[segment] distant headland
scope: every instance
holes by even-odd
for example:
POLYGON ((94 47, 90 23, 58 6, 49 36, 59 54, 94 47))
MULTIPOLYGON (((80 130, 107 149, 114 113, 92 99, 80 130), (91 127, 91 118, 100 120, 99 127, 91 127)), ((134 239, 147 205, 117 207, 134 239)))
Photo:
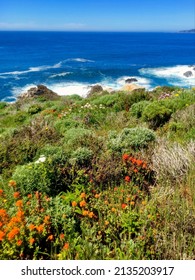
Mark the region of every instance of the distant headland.
POLYGON ((185 30, 179 32, 181 33, 195 33, 195 29, 190 29, 192 30, 185 30))

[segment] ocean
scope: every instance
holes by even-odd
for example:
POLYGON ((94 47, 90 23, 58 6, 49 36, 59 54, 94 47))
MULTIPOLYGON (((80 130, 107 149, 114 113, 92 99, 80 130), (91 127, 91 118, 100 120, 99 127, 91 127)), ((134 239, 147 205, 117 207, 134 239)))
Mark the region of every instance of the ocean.
POLYGON ((136 84, 140 85, 150 90, 157 86, 165 85, 186 87, 187 88, 195 86, 195 33, 167 33, 99 32, 30 32, 0 31, 0 100, 11 102, 15 101, 18 95, 39 84, 43 84, 60 95, 78 94, 82 96, 86 96, 90 86, 96 84, 101 84, 104 89, 119 89, 123 87, 127 78, 133 77, 137 80, 136 84), (189 78, 183 74, 190 71, 189 78))

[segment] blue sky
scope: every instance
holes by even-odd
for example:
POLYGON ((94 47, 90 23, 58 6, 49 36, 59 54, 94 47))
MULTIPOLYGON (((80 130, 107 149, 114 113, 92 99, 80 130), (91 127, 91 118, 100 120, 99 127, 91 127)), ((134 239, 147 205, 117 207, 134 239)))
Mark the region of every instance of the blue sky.
POLYGON ((69 0, 0 0, 0 30, 45 30, 80 31, 174 31, 195 28, 195 0, 69 0))

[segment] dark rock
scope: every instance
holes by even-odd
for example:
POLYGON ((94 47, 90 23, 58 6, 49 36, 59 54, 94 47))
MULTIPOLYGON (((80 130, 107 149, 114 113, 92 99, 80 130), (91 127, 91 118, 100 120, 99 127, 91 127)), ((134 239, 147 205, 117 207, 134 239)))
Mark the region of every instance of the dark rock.
POLYGON ((27 92, 21 94, 19 97, 21 99, 29 98, 44 97, 47 99, 55 99, 59 97, 56 93, 46 87, 47 86, 41 85, 37 85, 37 87, 30 88, 27 92))
POLYGON ((185 77, 189 77, 193 76, 193 73, 191 71, 187 71, 183 74, 185 77))
POLYGON ((139 81, 135 78, 129 78, 125 80, 125 83, 130 83, 139 81))
POLYGON ((91 86, 89 92, 88 91, 88 96, 90 96, 94 94, 95 93, 99 93, 103 91, 103 87, 102 86, 97 84, 98 85, 91 86))

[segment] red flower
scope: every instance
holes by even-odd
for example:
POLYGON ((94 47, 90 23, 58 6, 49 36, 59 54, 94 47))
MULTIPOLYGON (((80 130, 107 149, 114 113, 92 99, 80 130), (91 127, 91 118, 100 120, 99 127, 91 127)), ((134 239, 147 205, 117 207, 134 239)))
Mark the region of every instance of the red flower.
POLYGON ((129 176, 126 176, 125 179, 126 182, 130 182, 131 180, 129 176))
POLYGON ((141 166, 143 163, 143 161, 141 160, 137 160, 136 162, 138 166, 141 166))
POLYGON ((128 206, 126 205, 128 204, 124 203, 121 205, 122 209, 124 209, 128 206))
POLYGON ((123 154, 122 158, 123 158, 124 161, 127 161, 129 159, 129 155, 127 154, 123 154))

